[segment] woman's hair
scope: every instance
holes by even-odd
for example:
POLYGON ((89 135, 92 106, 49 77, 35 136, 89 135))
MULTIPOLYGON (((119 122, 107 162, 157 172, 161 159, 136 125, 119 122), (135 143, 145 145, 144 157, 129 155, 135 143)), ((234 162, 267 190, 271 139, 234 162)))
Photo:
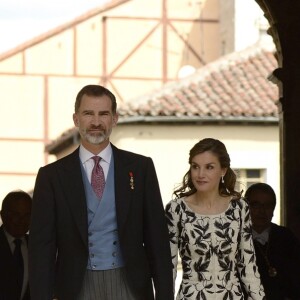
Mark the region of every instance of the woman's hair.
MULTIPOLYGON (((223 178, 224 180, 224 184, 220 179, 219 188, 219 194, 222 196, 227 196, 231 195, 236 198, 240 198, 241 194, 235 190, 236 179, 236 175, 230 167, 230 158, 225 146, 222 142, 216 139, 210 138, 206 138, 201 140, 193 146, 189 153, 189 164, 191 165, 193 158, 197 155, 208 151, 215 155, 218 159, 222 168, 227 168, 226 174, 223 178)), ((191 177, 191 167, 183 177, 182 184, 178 188, 174 190, 173 195, 177 198, 181 197, 188 196, 195 193, 196 189, 193 184, 191 177)))

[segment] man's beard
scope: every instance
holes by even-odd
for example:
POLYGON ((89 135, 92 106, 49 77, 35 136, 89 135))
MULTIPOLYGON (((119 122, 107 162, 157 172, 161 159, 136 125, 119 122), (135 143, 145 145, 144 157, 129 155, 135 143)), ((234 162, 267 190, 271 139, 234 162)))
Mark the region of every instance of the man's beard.
MULTIPOLYGON (((112 129, 111 129, 108 131, 104 130, 106 129, 100 128, 103 129, 103 132, 95 134, 90 134, 87 129, 80 129, 80 132, 81 138, 85 140, 94 145, 98 145, 102 143, 104 141, 108 139, 112 131, 112 129)), ((92 127, 91 129, 93 129, 92 127)))

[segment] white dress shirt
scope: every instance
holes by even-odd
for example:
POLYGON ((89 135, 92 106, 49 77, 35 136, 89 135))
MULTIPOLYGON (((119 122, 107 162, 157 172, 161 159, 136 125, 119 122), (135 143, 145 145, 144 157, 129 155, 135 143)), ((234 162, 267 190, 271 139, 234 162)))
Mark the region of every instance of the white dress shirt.
POLYGON ((258 233, 254 230, 252 228, 253 238, 253 239, 257 241, 261 244, 264 245, 268 242, 269 238, 270 231, 270 227, 266 229, 260 233, 258 233))
MULTIPOLYGON (((91 176, 94 165, 94 160, 91 158, 96 155, 94 154, 89 151, 82 145, 80 145, 79 152, 79 156, 82 163, 85 171, 87 175, 89 182, 91 182, 91 176)), ((100 164, 102 168, 104 173, 105 179, 106 180, 108 172, 112 154, 112 150, 110 142, 107 147, 100 152, 97 156, 101 156, 100 164)))
MULTIPOLYGON (((23 237, 19 239, 22 241, 21 248, 22 258, 23 256, 24 267, 23 284, 22 288, 21 297, 20 299, 22 299, 26 291, 27 286, 28 282, 28 250, 27 241, 25 237, 23 237)), ((15 246, 15 242, 14 244, 15 237, 11 236, 4 228, 4 232, 6 236, 10 248, 12 253, 14 252, 15 246)))

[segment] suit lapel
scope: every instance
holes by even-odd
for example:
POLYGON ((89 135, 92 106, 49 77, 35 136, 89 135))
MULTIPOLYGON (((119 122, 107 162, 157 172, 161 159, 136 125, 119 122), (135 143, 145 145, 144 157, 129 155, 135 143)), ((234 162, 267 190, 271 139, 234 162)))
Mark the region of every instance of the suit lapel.
MULTIPOLYGON (((88 229, 87 226, 88 223, 87 218, 87 208, 80 164, 79 152, 79 148, 71 154, 62 162, 63 166, 60 170, 61 180, 65 190, 66 200, 68 203, 76 224, 84 242, 87 246, 88 239, 87 234, 88 229)), ((134 191, 130 187, 130 177, 129 173, 132 171, 135 161, 132 156, 124 154, 125 152, 116 148, 113 144, 112 147, 114 160, 115 186, 115 193, 116 209, 119 232, 121 234, 128 215, 131 203, 133 199, 134 191)))
POLYGON ((64 186, 65 193, 67 202, 72 213, 75 222, 77 226, 81 236, 85 244, 87 245, 87 211, 85 195, 84 187, 82 179, 82 175, 81 171, 79 153, 79 148, 70 155, 62 162, 63 166, 60 170, 61 177, 61 181, 64 186))
POLYGON ((135 160, 131 160, 128 156, 125 157, 123 152, 112 145, 113 153, 114 157, 115 173, 115 193, 116 209, 117 217, 119 232, 121 234, 125 224, 133 198, 133 191, 130 187, 130 177, 129 173, 133 170, 131 167, 135 160))
POLYGON ((8 259, 9 261, 12 260, 12 253, 8 242, 4 232, 4 229, 3 224, 0 228, 0 241, 1 245, 0 250, 1 260, 2 258, 4 262, 5 261, 8 259))

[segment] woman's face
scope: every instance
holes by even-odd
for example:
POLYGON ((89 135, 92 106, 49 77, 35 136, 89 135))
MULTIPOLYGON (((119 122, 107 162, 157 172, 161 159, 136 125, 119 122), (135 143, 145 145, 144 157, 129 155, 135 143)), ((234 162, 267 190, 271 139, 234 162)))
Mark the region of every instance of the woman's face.
POLYGON ((219 161, 218 157, 210 151, 206 151, 197 155, 192 158, 191 165, 190 169, 192 182, 198 192, 214 192, 218 191, 219 187, 219 183, 222 176, 224 176, 226 172, 226 168, 222 168, 219 161))

